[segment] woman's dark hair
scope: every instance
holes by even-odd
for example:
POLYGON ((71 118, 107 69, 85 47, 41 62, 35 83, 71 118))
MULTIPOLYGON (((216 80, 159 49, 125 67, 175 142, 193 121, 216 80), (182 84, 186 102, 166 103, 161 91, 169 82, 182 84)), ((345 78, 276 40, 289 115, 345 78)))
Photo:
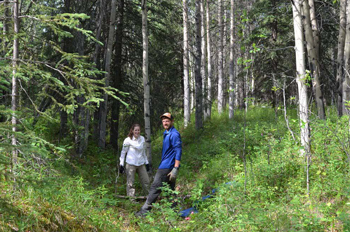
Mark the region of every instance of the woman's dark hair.
POLYGON ((131 128, 130 129, 128 136, 131 140, 133 136, 133 131, 135 127, 139 127, 141 130, 141 128, 140 124, 133 124, 131 128))

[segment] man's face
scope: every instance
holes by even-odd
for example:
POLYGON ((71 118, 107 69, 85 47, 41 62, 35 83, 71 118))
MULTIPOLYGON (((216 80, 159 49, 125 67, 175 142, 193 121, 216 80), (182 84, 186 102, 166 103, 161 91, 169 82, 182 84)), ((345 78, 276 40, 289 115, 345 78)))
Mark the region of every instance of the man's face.
POLYGON ((162 122, 164 129, 169 130, 170 129, 172 125, 172 121, 171 120, 167 118, 163 118, 162 121, 162 122))

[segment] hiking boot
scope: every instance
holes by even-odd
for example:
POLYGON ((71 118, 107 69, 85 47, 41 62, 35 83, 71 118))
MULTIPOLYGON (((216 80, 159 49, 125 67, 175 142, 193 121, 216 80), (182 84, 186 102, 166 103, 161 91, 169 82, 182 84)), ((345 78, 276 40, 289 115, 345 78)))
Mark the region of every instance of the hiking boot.
POLYGON ((145 203, 141 208, 140 211, 136 212, 135 215, 135 216, 140 217, 145 217, 150 210, 151 210, 152 206, 146 202, 145 203))

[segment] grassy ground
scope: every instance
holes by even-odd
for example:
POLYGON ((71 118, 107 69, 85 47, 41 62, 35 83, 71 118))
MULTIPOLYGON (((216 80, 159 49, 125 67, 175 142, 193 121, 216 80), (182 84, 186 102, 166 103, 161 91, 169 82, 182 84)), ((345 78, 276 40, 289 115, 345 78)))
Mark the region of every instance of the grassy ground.
MULTIPOLYGON (((169 201, 164 197, 158 201, 150 215, 142 219, 137 218, 132 214, 142 206, 143 200, 133 204, 128 200, 116 198, 114 194, 125 195, 125 176, 116 176, 115 168, 119 154, 115 154, 112 150, 102 151, 91 145, 84 159, 74 163, 63 157, 49 160, 35 168, 26 167, 15 187, 4 179, 0 184, 0 231, 143 231, 277 231, 350 231, 349 186, 349 118, 338 119, 335 114, 328 112, 327 121, 321 121, 311 118, 311 152, 312 162, 309 168, 310 178, 309 195, 307 190, 305 157, 300 155, 298 123, 295 110, 289 113, 290 131, 287 127, 281 111, 277 114, 270 108, 253 108, 246 112, 236 112, 234 120, 229 120, 226 114, 220 116, 214 113, 210 121, 206 122, 203 130, 197 131, 192 124, 184 130, 179 122, 175 125, 182 135, 183 145, 183 156, 176 190, 180 203, 176 213, 171 209, 169 201), (198 212, 186 218, 179 217, 177 211, 195 206, 198 212), (213 196, 203 201, 202 197, 209 194, 213 196), (291 131, 296 138, 294 142, 291 131)), ((159 163, 161 151, 162 138, 160 130, 152 141, 154 168, 159 163)), ((137 181, 138 194, 142 195, 141 187, 137 181)))

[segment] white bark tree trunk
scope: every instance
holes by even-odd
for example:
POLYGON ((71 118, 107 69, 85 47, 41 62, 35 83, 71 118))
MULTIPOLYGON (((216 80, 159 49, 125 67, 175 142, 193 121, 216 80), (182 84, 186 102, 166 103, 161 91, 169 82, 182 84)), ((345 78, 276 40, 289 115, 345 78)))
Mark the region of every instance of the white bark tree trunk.
POLYGON ((320 42, 319 29, 316 16, 316 11, 315 7, 314 0, 308 0, 310 8, 310 17, 312 29, 314 41, 315 51, 316 51, 316 55, 318 58, 319 60, 319 48, 320 42))
POLYGON ((206 39, 205 32, 206 34, 205 27, 205 19, 204 0, 202 0, 201 2, 200 0, 200 4, 201 24, 201 68, 202 88, 202 99, 203 103, 202 105, 204 120, 208 119, 207 118, 206 112, 207 104, 206 98, 207 94, 207 79, 206 70, 207 72, 206 65, 206 39))
POLYGON ((347 0, 347 6, 346 15, 347 19, 346 26, 346 35, 344 51, 344 69, 345 71, 343 84, 342 89, 343 87, 343 100, 342 98, 343 104, 343 113, 349 115, 350 115, 349 106, 348 106, 350 98, 350 6, 350 0, 347 0))
POLYGON ((150 86, 148 72, 148 37, 147 30, 148 32, 147 25, 147 9, 146 0, 142 0, 142 27, 143 49, 143 74, 144 96, 144 115, 145 125, 146 147, 146 151, 148 160, 150 164, 152 164, 151 147, 151 133, 150 112, 150 86))
POLYGON ((201 2, 202 0, 196 0, 196 40, 195 71, 195 81, 196 81, 195 85, 196 107, 195 116, 196 120, 195 125, 196 125, 196 129, 199 129, 203 127, 203 112, 202 105, 203 101, 202 96, 202 87, 201 66, 201 39, 201 12, 200 8, 201 2))
POLYGON ((346 0, 341 0, 340 3, 340 23, 339 27, 338 44, 337 65, 337 77, 336 75, 337 89, 336 91, 337 95, 337 103, 338 115, 341 116, 343 115, 342 98, 342 88, 344 73, 344 51, 346 31, 346 0))
POLYGON ((295 41, 296 67, 296 75, 297 73, 296 79, 298 87, 299 103, 300 131, 301 141, 301 145, 305 147, 301 152, 302 155, 309 152, 309 129, 308 116, 307 87, 305 83, 305 60, 304 56, 305 52, 304 50, 303 31, 302 19, 301 10, 301 0, 293 0, 292 4, 293 8, 293 18, 295 41))
POLYGON ((234 70, 235 66, 234 57, 234 0, 231 0, 230 20, 230 61, 229 80, 229 117, 231 120, 234 116, 234 89, 235 85, 234 81, 235 75, 234 70))
POLYGON ((190 121, 191 107, 190 85, 189 80, 189 64, 188 33, 188 5, 187 0, 183 0, 183 48, 184 52, 183 56, 184 80, 184 127, 187 127, 190 121))
POLYGON ((206 3, 206 24, 207 48, 207 98, 205 118, 209 118, 211 117, 212 97, 212 70, 211 51, 210 32, 210 17, 209 4, 209 0, 207 0, 206 3))
POLYGON ((12 156, 12 168, 11 172, 15 175, 15 171, 17 163, 17 158, 18 152, 16 147, 17 145, 17 139, 15 135, 15 134, 17 130, 17 118, 16 113, 18 105, 18 88, 16 75, 17 73, 17 68, 19 52, 19 40, 17 36, 18 36, 19 30, 19 4, 18 0, 13 1, 13 5, 14 37, 13 43, 12 72, 12 93, 11 97, 12 123, 12 128, 13 134, 11 139, 11 143, 13 147, 12 156))
POLYGON ((318 42, 314 36, 313 31, 311 26, 310 9, 309 3, 307 1, 303 1, 303 8, 304 18, 303 23, 305 30, 305 35, 306 43, 308 58, 311 70, 313 85, 313 89, 315 97, 316 105, 318 113, 318 117, 321 119, 325 119, 325 114, 322 94, 320 82, 320 74, 319 57, 316 55, 318 54, 317 50, 318 44, 316 47, 316 43, 318 42))
POLYGON ((218 112, 219 114, 223 113, 224 92, 223 91, 223 32, 224 34, 223 27, 223 13, 222 0, 218 0, 218 24, 219 32, 218 51, 218 112))
MULTIPOLYGON (((109 24, 109 31, 108 38, 106 55, 105 60, 105 72, 106 70, 105 79, 105 87, 108 87, 110 84, 111 61, 112 52, 115 34, 116 9, 116 0, 112 0, 111 3, 111 12, 109 24)), ((100 110, 100 120, 98 145, 102 148, 105 148, 106 142, 106 126, 108 107, 108 95, 104 93, 104 102, 101 103, 100 110)))
POLYGON ((343 110, 343 114, 345 114, 350 115, 349 106, 348 106, 350 98, 350 6, 350 0, 347 0, 346 21, 346 35, 344 51, 344 71, 345 71, 343 83, 342 88, 343 93, 342 94, 343 110))

